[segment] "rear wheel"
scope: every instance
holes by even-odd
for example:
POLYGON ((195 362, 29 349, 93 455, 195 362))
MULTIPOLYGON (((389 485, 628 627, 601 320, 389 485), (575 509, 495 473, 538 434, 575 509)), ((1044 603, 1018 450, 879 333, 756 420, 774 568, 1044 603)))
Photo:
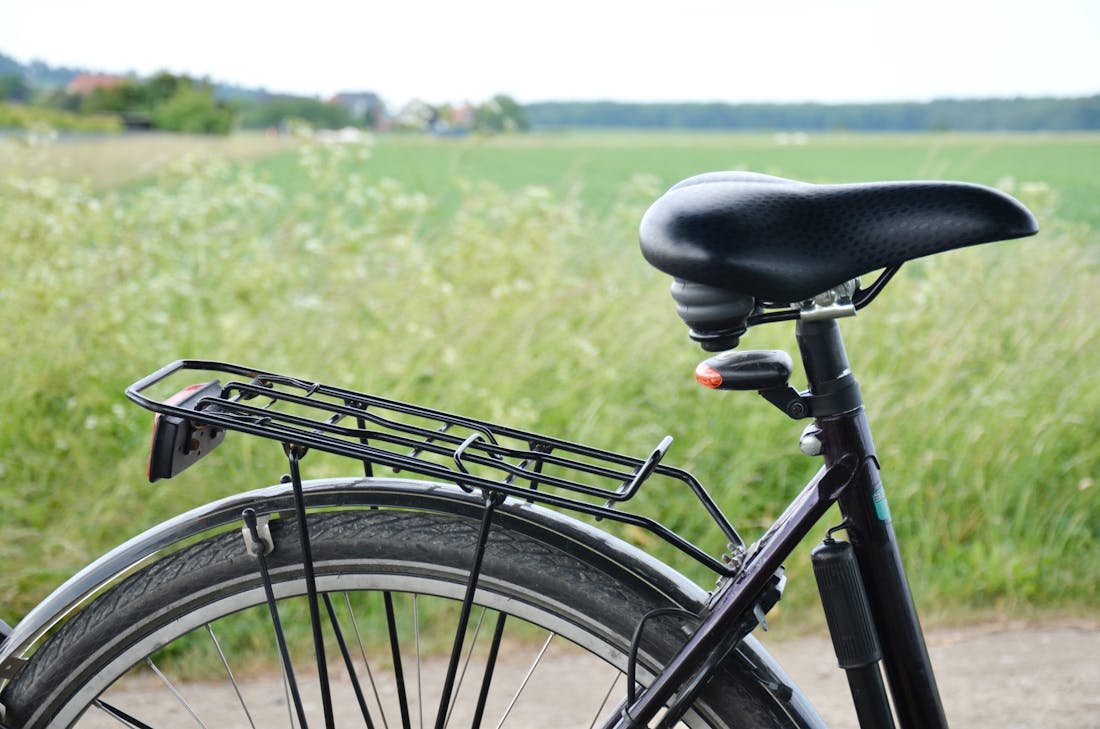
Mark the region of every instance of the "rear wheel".
MULTIPOLYGON (((396 727, 425 726, 597 726, 616 711, 627 689, 624 674, 632 633, 643 615, 658 608, 699 606, 682 603, 641 565, 624 563, 504 508, 490 533, 473 609, 460 632, 457 626, 480 522, 470 515, 379 509, 310 513, 308 523, 326 638, 328 691, 317 664, 310 630, 297 520, 289 517, 270 521, 275 550, 266 558, 291 658, 289 671, 262 671, 279 662, 273 625, 255 557, 248 554, 239 531, 215 535, 155 562, 100 596, 54 634, 32 657, 3 693, 10 725, 32 729, 46 727, 299 726, 299 710, 312 726, 325 726, 327 716, 338 726, 396 727), (450 700, 440 700, 451 655, 458 655, 450 700)), ((735 668, 718 675, 683 723, 688 726, 739 727, 796 726, 748 670, 735 668)), ((683 619, 668 616, 648 622, 639 658, 640 681, 684 640, 683 619)))

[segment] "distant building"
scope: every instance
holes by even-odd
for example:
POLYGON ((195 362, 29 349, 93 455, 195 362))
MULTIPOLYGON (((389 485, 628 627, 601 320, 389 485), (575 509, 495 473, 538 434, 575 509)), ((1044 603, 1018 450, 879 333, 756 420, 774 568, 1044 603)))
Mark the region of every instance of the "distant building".
POLYGON ((384 128, 388 123, 388 117, 385 105, 381 98, 373 92, 346 92, 335 95, 329 102, 344 107, 355 120, 373 128, 384 128))
POLYGON ((435 124, 439 117, 437 110, 431 105, 419 99, 410 99, 401 109, 394 118, 394 124, 401 128, 427 131, 435 124))
POLYGON ((98 88, 103 88, 107 89, 116 87, 126 81, 128 77, 115 75, 92 73, 80 73, 69 82, 66 89, 68 93, 83 96, 89 95, 98 88))
POLYGON ((467 102, 456 106, 446 105, 436 106, 418 99, 412 99, 403 106, 393 119, 393 124, 401 129, 422 131, 441 136, 463 136, 470 133, 477 125, 477 108, 467 102))
POLYGON ((472 129, 476 124, 477 111, 475 107, 467 102, 463 104, 449 108, 444 116, 444 121, 452 128, 468 130, 472 129))

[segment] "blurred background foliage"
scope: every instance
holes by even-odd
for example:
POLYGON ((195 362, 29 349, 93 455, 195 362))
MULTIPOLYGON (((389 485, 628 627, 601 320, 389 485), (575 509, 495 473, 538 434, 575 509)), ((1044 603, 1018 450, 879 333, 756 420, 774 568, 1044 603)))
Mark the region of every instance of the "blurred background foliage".
MULTIPOLYGON (((787 420, 758 397, 702 391, 690 376, 702 353, 688 341, 667 294, 667 278, 646 266, 636 248, 636 224, 649 202, 677 178, 708 169, 743 167, 819 181, 865 177, 954 176, 997 184, 1032 206, 1044 229, 1036 238, 957 251, 907 265, 874 305, 843 325, 872 420, 894 517, 919 603, 930 616, 1094 610, 1100 573, 1099 390, 1095 373, 1100 354, 1100 247, 1091 207, 1075 204, 1074 182, 1095 159, 1095 138, 821 137, 794 146, 776 137, 606 135, 452 141, 391 137, 341 144, 268 142, 231 139, 229 147, 166 154, 152 172, 135 159, 133 171, 104 184, 93 165, 64 168, 65 145, 0 144, 0 157, 19 173, 0 179, 0 303, 6 315, 0 343, 0 486, 4 499, 0 602, 10 623, 91 558, 165 517, 227 494, 275 482, 285 468, 278 447, 237 436, 180 478, 150 486, 142 478, 151 418, 121 397, 125 385, 176 357, 223 359, 337 384, 645 457, 666 432, 677 439, 666 461, 689 469, 708 487, 749 542, 756 538, 818 466, 796 449, 802 424, 787 420), (1010 178, 994 163, 1004 151, 1024 171, 1010 178)), ((722 549, 689 501, 643 488, 638 506, 715 550, 722 549)), ((810 580, 793 578, 780 612, 803 616, 817 599, 810 580)), ((741 346, 794 350, 791 326, 752 330, 741 346)), ((306 477, 355 472, 354 467, 306 461, 306 477)), ((127 159, 120 141, 101 148, 99 159, 127 159)), ((809 575, 804 554, 788 565, 794 577, 809 575)), ((648 535, 627 531, 624 536, 656 550, 648 535)))

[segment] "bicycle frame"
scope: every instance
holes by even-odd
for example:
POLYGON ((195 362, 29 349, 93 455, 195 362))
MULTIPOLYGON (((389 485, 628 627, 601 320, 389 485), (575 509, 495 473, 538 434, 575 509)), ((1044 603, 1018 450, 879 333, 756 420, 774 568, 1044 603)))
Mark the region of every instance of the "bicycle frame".
MULTIPOLYGON (((663 705, 673 706, 659 726, 673 722, 693 697, 681 689, 701 684, 717 649, 724 645, 724 637, 734 630, 754 607, 769 579, 832 505, 837 502, 858 562, 860 575, 869 599, 874 626, 882 645, 884 666, 898 720, 903 729, 946 729, 947 723, 890 518, 867 419, 856 387, 843 412, 815 416, 826 464, 761 539, 739 573, 723 585, 698 629, 654 681, 606 728, 624 729, 648 726, 663 705)), ((799 321, 798 341, 809 384, 811 398, 837 392, 848 381, 854 384, 837 321, 799 321)))

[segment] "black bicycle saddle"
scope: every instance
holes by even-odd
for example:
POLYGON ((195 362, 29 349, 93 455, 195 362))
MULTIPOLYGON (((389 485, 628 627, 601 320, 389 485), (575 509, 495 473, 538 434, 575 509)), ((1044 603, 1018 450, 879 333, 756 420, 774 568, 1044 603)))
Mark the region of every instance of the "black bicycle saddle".
POLYGON ((1036 221, 1026 208, 1010 196, 985 186, 955 182, 879 182, 852 184, 812 184, 752 172, 719 172, 690 177, 671 188, 648 209, 640 224, 640 241, 644 256, 652 265, 684 282, 703 284, 770 302, 795 303, 824 292, 864 273, 899 265, 908 260, 956 248, 1031 235, 1038 231, 1036 221))

